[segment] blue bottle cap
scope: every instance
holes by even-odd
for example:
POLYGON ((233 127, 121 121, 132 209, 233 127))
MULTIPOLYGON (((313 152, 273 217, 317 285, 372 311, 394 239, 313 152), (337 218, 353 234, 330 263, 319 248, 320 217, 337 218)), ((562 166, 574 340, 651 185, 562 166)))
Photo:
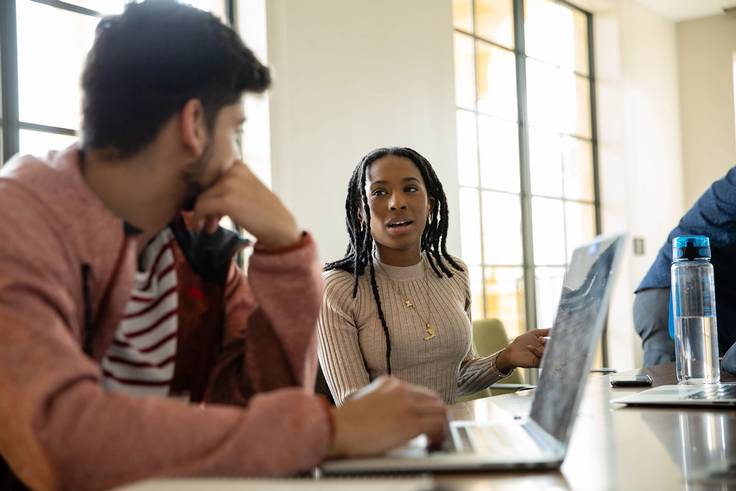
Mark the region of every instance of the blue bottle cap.
POLYGON ((711 254, 709 238, 705 236, 681 236, 679 237, 675 237, 672 241, 672 252, 673 260, 691 260, 699 258, 710 258, 711 254))

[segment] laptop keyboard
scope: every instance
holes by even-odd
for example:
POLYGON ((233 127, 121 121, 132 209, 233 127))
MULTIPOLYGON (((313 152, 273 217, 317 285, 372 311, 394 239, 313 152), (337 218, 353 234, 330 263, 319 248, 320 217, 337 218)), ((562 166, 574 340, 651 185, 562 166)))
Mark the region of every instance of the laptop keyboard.
POLYGON ((466 425, 456 427, 460 440, 457 451, 470 451, 482 454, 493 454, 510 455, 517 454, 533 455, 539 453, 539 448, 537 444, 521 426, 507 425, 490 426, 466 425))
POLYGON ((716 385, 707 387, 700 391, 687 396, 687 399, 698 400, 711 400, 732 399, 736 399, 736 384, 730 384, 728 385, 716 385))

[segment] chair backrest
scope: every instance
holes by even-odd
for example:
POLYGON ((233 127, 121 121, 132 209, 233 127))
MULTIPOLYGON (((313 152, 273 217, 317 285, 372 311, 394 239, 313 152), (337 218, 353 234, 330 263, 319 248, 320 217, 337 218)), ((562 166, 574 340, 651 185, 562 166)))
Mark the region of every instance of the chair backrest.
MULTIPOLYGON (((482 319, 473 321, 473 340, 476 350, 480 356, 488 356, 506 347, 509 343, 508 337, 502 322, 498 319, 482 319)), ((508 378, 502 380, 500 383, 513 384, 519 384, 523 383, 523 377, 517 368, 508 378)))
POLYGON ((482 319, 473 321, 473 339, 476 350, 480 356, 487 356, 496 352, 507 346, 509 342, 507 335, 502 322, 498 319, 482 319))

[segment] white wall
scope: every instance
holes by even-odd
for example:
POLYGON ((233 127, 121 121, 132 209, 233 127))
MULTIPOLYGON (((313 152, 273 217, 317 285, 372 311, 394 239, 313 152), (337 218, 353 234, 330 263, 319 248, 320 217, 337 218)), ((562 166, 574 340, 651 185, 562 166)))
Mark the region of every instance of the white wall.
MULTIPOLYGON (((364 154, 376 147, 397 145, 413 147, 429 159, 445 186, 451 212, 458 209, 456 168, 452 26, 451 2, 444 0, 268 0, 269 57, 275 80, 271 95, 272 180, 274 189, 295 212, 301 225, 315 233, 323 260, 342 258, 347 244, 344 205, 348 181, 353 168, 364 154)), ((452 219, 448 247, 451 252, 459 253, 459 225, 452 219)))
POLYGON ((598 102, 599 153, 603 227, 605 232, 629 231, 629 240, 611 305, 608 328, 609 364, 618 369, 632 368, 641 364, 640 340, 633 330, 632 310, 634 290, 652 262, 659 248, 683 211, 677 70, 676 30, 673 22, 660 16, 633 0, 620 0, 601 7, 593 6, 595 35, 598 102), (632 255, 631 236, 645 238, 645 255, 632 255))
POLYGON ((736 133, 734 126, 733 58, 736 51, 736 17, 719 15, 679 23, 677 27, 679 58, 680 101, 682 113, 683 157, 686 207, 690 206, 713 181, 724 175, 729 168, 736 164, 736 133))

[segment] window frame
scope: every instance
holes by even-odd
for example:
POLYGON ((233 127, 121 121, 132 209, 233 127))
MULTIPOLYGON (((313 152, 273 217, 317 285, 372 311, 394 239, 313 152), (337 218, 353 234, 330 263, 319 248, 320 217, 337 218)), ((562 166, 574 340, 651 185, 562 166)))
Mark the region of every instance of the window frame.
MULTIPOLYGON (((473 32, 453 26, 453 36, 460 34, 469 37, 473 43, 473 59, 475 102, 472 109, 455 105, 456 111, 467 111, 475 116, 476 164, 479 179, 476 185, 460 185, 458 189, 471 189, 476 191, 481 201, 483 192, 508 192, 485 188, 480 178, 481 168, 479 117, 488 115, 478 110, 478 41, 514 54, 515 61, 518 144, 518 156, 520 188, 518 193, 509 192, 520 199, 523 255, 521 265, 496 265, 485 262, 483 203, 479 201, 481 271, 483 279, 487 268, 494 267, 522 268, 524 285, 524 310, 526 330, 547 326, 538 326, 537 303, 537 286, 535 268, 547 266, 535 263, 533 238, 532 201, 534 197, 541 197, 532 193, 529 135, 530 124, 529 120, 527 86, 527 60, 537 58, 527 56, 525 42, 525 0, 507 0, 512 2, 514 47, 510 48, 478 34, 478 0, 471 0, 473 32)), ((592 153, 593 200, 584 202, 593 205, 595 218, 595 233, 600 235, 602 228, 597 120, 593 17, 591 13, 565 0, 549 0, 581 13, 585 16, 587 32, 588 64, 588 74, 581 73, 573 68, 570 72, 589 81, 590 123, 590 138, 559 132, 580 141, 590 142, 592 153)), ((605 329, 600 346, 603 366, 607 366, 608 360, 606 334, 605 329)), ((484 280, 482 285, 483 305, 481 310, 486 318, 486 286, 484 280)), ((564 197, 559 200, 563 203, 578 201, 564 197)))
MULTIPOLYGON (((77 136, 77 131, 71 128, 52 126, 26 121, 21 121, 19 115, 19 80, 16 0, 1 0, 0 5, 0 82, 2 88, 0 95, 0 106, 2 113, 0 120, 2 151, 0 167, 20 150, 20 130, 29 130, 68 136, 77 136)), ((100 12, 78 5, 59 0, 28 0, 36 3, 78 14, 100 18, 105 16, 100 12)), ((236 0, 221 0, 224 4, 228 24, 236 27, 236 0)), ((128 3, 132 0, 124 0, 128 3)))

